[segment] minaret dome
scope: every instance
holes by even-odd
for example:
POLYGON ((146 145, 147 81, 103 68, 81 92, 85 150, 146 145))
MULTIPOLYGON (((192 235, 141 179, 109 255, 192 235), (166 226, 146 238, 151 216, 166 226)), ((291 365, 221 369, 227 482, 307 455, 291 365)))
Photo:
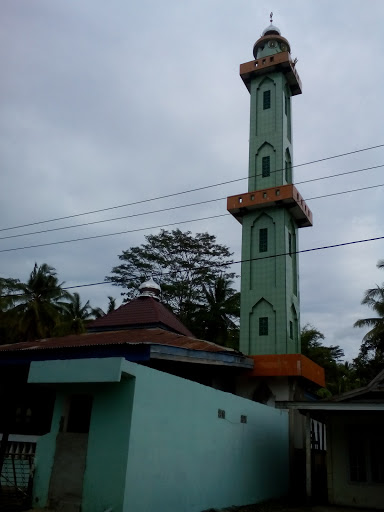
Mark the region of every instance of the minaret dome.
POLYGON ((262 36, 258 39, 254 45, 253 50, 253 54, 255 59, 257 59, 283 52, 290 52, 290 47, 289 42, 285 38, 281 36, 281 32, 276 26, 271 23, 262 33, 262 36))

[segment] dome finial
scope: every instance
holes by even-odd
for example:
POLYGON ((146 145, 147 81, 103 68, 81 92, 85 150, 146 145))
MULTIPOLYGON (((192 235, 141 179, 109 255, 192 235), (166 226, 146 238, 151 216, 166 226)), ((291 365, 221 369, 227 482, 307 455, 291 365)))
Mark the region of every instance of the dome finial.
POLYGON ((271 12, 270 15, 270 22, 272 25, 273 21, 273 12, 271 12))
POLYGON ((160 286, 154 281, 152 275, 151 275, 150 279, 149 279, 141 284, 139 288, 140 293, 138 297, 151 297, 159 301, 159 297, 161 290, 160 286))

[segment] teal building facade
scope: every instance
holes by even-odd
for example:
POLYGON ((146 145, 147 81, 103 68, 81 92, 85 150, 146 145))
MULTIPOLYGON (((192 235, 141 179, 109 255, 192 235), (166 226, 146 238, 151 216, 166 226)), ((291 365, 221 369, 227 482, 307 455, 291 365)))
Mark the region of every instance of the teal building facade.
POLYGON ((291 105, 292 97, 301 93, 301 82, 291 57, 289 43, 280 33, 279 29, 271 24, 255 44, 253 50, 255 60, 240 65, 240 75, 250 94, 250 126, 248 192, 228 198, 228 209, 242 224, 241 308, 240 331, 240 349, 243 353, 251 355, 282 354, 300 354, 300 325, 298 252, 298 228, 312 225, 312 214, 293 184, 293 162, 291 105))

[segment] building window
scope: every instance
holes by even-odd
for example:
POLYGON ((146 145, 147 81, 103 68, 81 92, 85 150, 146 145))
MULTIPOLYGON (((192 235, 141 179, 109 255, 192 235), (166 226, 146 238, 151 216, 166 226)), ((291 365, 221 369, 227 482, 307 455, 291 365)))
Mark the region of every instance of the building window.
POLYGON ((292 256, 292 235, 290 232, 288 235, 288 245, 289 255, 292 256))
POLYGON ((260 317, 259 320, 259 335, 262 336, 267 336, 268 334, 268 317, 260 317))
POLYGON ((271 107, 271 91, 269 90, 263 92, 263 108, 264 110, 272 108, 271 107))
POLYGON ((266 157, 262 157, 262 177, 269 177, 270 175, 270 156, 264 156, 266 157))
POLYGON ((289 335, 290 339, 293 339, 293 323, 291 320, 289 323, 289 335))
POLYGON ((285 181, 288 182, 289 182, 289 165, 287 161, 285 163, 285 181))
POLYGON ((288 115, 288 99, 286 95, 284 96, 285 100, 284 105, 285 103, 285 115, 288 115))
POLYGON ((268 230, 267 228, 263 228, 259 230, 259 252, 267 252, 268 248, 268 230))

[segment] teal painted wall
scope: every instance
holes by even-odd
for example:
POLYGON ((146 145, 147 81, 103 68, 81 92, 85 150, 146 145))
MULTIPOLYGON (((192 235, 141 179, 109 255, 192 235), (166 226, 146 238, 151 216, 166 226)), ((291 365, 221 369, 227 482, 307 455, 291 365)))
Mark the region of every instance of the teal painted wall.
POLYGON ((65 415, 67 398, 74 393, 86 393, 94 395, 83 489, 82 512, 103 512, 109 508, 116 512, 170 512, 198 512, 211 507, 220 507, 258 502, 285 494, 288 489, 288 417, 287 413, 177 377, 116 358, 101 360, 90 359, 73 361, 73 365, 68 361, 49 361, 35 367, 31 374, 35 382, 52 381, 52 368, 56 369, 59 382, 51 433, 38 440, 34 497, 39 499, 33 504, 38 508, 47 504, 50 476, 54 459, 56 436, 59 430, 61 416, 65 415), (96 367, 102 380, 114 365, 122 369, 121 382, 77 383, 81 375, 87 375, 93 380, 96 367), (218 409, 225 409, 226 419, 218 419, 218 409), (247 423, 241 423, 241 415, 247 415, 247 423))
POLYGON ((56 444, 56 437, 59 431, 60 421, 63 411, 65 400, 65 393, 57 392, 56 397, 51 426, 51 431, 47 434, 40 437, 37 443, 34 465, 35 465, 34 483, 33 490, 33 505, 39 508, 47 506, 50 477, 53 466, 56 444))
POLYGON ((254 503, 282 495, 288 491, 288 417, 287 413, 226 393, 131 363, 125 363, 125 371, 136 376, 135 393, 132 417, 124 511, 145 512, 155 510, 159 512, 200 512, 206 508, 254 503), (218 418, 218 408, 225 410, 226 419, 218 418), (241 415, 247 415, 247 424, 241 423, 241 415))
POLYGON ((84 478, 82 512, 103 512, 109 508, 116 512, 123 510, 126 479, 126 473, 129 455, 130 427, 135 385, 135 378, 123 379, 119 384, 109 384, 94 387, 94 400, 91 425, 88 441, 88 451, 84 478))
MULTIPOLYGON (((256 211, 250 211, 243 217, 242 240, 241 300, 240 339, 240 350, 247 355, 301 353, 300 337, 298 258, 293 252, 298 249, 298 240, 297 225, 287 209, 267 207, 256 211), (259 243, 260 229, 268 229, 268 251, 260 251, 259 243), (268 335, 261 334, 259 330, 259 318, 268 318, 268 335), (292 255, 276 257, 276 255, 289 253, 290 247, 292 255)), ((250 107, 249 177, 248 182, 249 192, 293 183, 292 163, 293 159, 292 145, 291 94, 283 72, 255 75, 250 84, 251 101, 250 107), (270 108, 264 108, 263 100, 265 91, 270 92, 270 108), (265 158, 269 159, 270 169, 263 177, 263 162, 265 158)))

